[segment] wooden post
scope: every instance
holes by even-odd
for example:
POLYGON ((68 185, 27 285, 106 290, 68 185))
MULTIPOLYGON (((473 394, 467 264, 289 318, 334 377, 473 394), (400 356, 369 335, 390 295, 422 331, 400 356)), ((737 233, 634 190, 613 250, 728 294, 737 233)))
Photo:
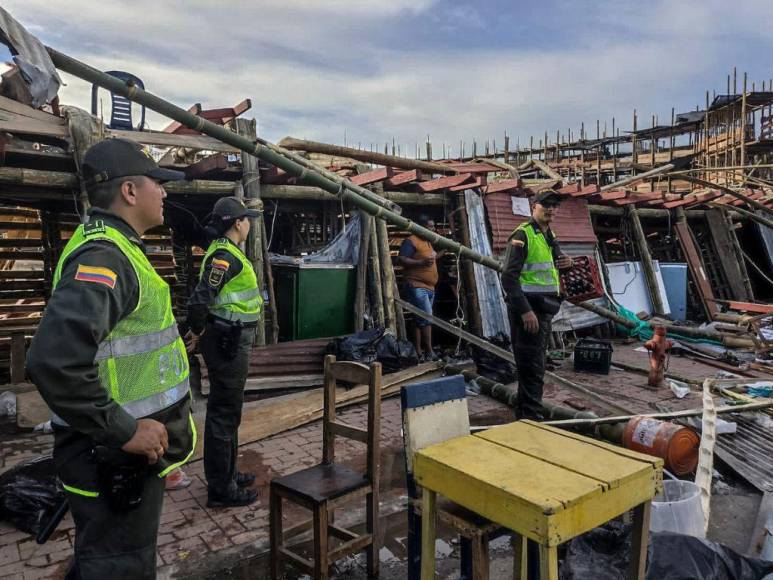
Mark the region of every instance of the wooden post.
POLYGON ((379 264, 381 271, 381 278, 383 290, 384 312, 384 326, 397 334, 397 325, 394 300, 395 296, 395 277, 392 263, 386 222, 382 219, 376 219, 376 223, 377 245, 379 257, 379 264))
POLYGON ((600 132, 600 121, 597 119, 597 173, 597 177, 596 182, 597 186, 601 187, 601 162, 602 144, 600 132))
POLYGON ((581 153, 581 187, 585 187, 586 183, 585 176, 585 153, 584 142, 585 138, 584 129, 584 121, 581 125, 581 131, 580 135, 581 147, 580 151, 581 153))
POLYGON ((637 143, 637 112, 634 108, 633 117, 633 129, 631 134, 632 150, 632 162, 633 166, 631 171, 631 175, 636 175, 636 170, 635 166, 638 162, 637 143))
POLYGON ((613 147, 613 174, 612 183, 617 182, 617 159, 619 152, 619 145, 618 141, 619 135, 619 128, 616 133, 615 123, 615 119, 613 116, 612 121, 612 135, 615 140, 613 147))
MULTIPOLYGON (((745 133, 746 126, 747 104, 747 73, 744 73, 743 82, 743 90, 741 106, 741 138, 740 161, 740 165, 744 166, 746 162, 746 131, 745 133)), ((746 171, 747 170, 742 170, 741 180, 743 184, 746 171)))
POLYGON ((377 234, 377 229, 375 225, 374 217, 368 218, 373 222, 371 225, 369 253, 370 257, 369 278, 371 289, 371 304, 376 326, 383 328, 385 327, 385 312, 383 298, 383 289, 380 262, 377 234))
POLYGON ((93 117, 84 111, 73 107, 65 107, 64 109, 70 135, 72 139, 74 150, 74 160, 79 179, 80 190, 79 197, 79 209, 81 221, 85 223, 87 212, 90 206, 81 167, 85 152, 94 144, 104 139, 104 127, 101 121, 93 117))
POLYGON ((654 265, 640 220, 635 207, 628 205, 627 210, 629 219, 630 219, 637 245, 651 300, 653 308, 655 314, 664 315, 664 306, 661 298, 660 289, 657 278, 654 265))
MULTIPOLYGON (((505 164, 509 164, 509 136, 506 131, 504 137, 504 162, 505 164)), ((516 165, 518 165, 519 161, 520 160, 516 160, 516 165)))
POLYGON ((367 278, 368 261, 370 238, 370 216, 363 211, 360 211, 361 228, 360 237, 360 243, 356 277, 356 289, 354 309, 355 323, 355 331, 358 332, 364 330, 364 318, 366 306, 367 278))
MULTIPOLYGON (((467 313, 472 333, 482 337, 482 320, 480 307, 475 280, 474 267, 473 263, 468 260, 464 259, 459 261, 462 272, 456 273, 463 276, 465 292, 468 299, 467 309, 467 313)), ((467 247, 471 245, 468 214, 466 208, 464 192, 457 192, 457 205, 461 243, 467 247)))
MULTIPOLYGON (((264 223, 263 216, 256 218, 250 218, 250 229, 246 243, 245 255, 252 264, 257 280, 258 287, 262 293, 265 286, 265 270, 264 255, 262 246, 264 223)), ((241 181, 246 205, 251 208, 262 209, 260 186, 260 177, 257 158, 242 152, 241 156, 243 172, 241 181)), ((251 139, 257 139, 257 125, 254 119, 235 118, 236 133, 251 139)), ((265 320, 256 326, 256 346, 262 346, 266 345, 265 320)))
POLYGON ((271 317, 271 328, 270 343, 274 344, 278 343, 279 326, 278 317, 278 312, 274 287, 273 273, 270 261, 266 229, 264 226, 261 230, 261 245, 263 253, 263 259, 266 266, 266 284, 268 292, 268 306, 271 317))
POLYGON ((15 331, 11 334, 10 357, 10 380, 12 384, 23 383, 25 379, 26 357, 26 340, 24 331, 15 331))

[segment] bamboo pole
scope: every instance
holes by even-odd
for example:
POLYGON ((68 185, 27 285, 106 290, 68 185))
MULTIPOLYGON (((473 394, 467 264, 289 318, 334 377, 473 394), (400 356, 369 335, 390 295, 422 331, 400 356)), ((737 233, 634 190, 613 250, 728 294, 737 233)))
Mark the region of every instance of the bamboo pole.
POLYGON ((266 283, 268 294, 268 306, 271 316, 271 326, 270 343, 274 344, 278 343, 279 327, 278 314, 273 275, 273 271, 271 265, 266 230, 265 226, 261 230, 261 246, 263 254, 263 261, 266 267, 265 271, 266 275, 266 283))
MULTIPOLYGON (((469 260, 460 261, 460 266, 463 272, 458 272, 457 275, 463 275, 465 294, 467 298, 467 312, 472 332, 477 335, 482 335, 482 319, 473 264, 469 260)), ((466 207, 464 192, 458 192, 456 199, 459 224, 459 231, 462 243, 467 246, 471 246, 468 214, 466 207)))
POLYGON ((364 318, 366 310, 367 276, 371 224, 371 217, 362 210, 360 213, 360 241, 359 254, 356 273, 356 290, 354 307, 355 329, 358 332, 364 330, 364 318))
POLYGON ((719 190, 747 203, 749 205, 770 215, 773 215, 773 209, 731 188, 724 186, 695 177, 687 175, 683 175, 682 178, 686 180, 702 186, 719 190))
POLYGON ((336 195, 343 201, 352 203, 370 215, 383 218, 400 228, 432 243, 435 247, 447 250, 499 271, 502 267, 495 259, 481 254, 443 237, 382 206, 360 193, 356 186, 339 183, 315 169, 308 168, 289 158, 275 146, 263 140, 252 142, 221 126, 195 115, 129 83, 122 81, 48 47, 48 52, 57 68, 125 97, 163 115, 167 116, 196 131, 203 133, 255 156, 280 168, 309 185, 318 187, 336 195))
MULTIPOLYGON (((599 425, 626 422, 633 418, 642 417, 665 420, 670 420, 680 418, 684 418, 703 415, 703 408, 697 408, 688 410, 672 412, 604 417, 593 419, 573 419, 553 421, 547 421, 543 424, 561 427, 578 427, 599 425)), ((751 403, 744 405, 736 405, 720 407, 716 409, 717 414, 736 413, 742 413, 763 410, 773 407, 773 400, 770 400, 757 403, 751 403)))
POLYGON ((286 137, 277 144, 286 150, 299 150, 314 153, 318 153, 354 159, 368 163, 405 169, 419 169, 431 173, 454 174, 459 172, 449 165, 433 162, 394 156, 384 155, 380 153, 373 153, 352 148, 317 142, 298 139, 291 137, 286 137))
MULTIPOLYGON (((756 345, 752 339, 748 339, 726 335, 722 333, 684 326, 679 326, 663 321, 658 320, 656 325, 665 327, 668 332, 692 338, 712 340, 721 343, 730 348, 752 348, 756 345)), ((636 328, 637 324, 630 320, 606 308, 597 305, 591 302, 583 302, 578 305, 627 328, 632 329, 636 328)))
POLYGON ((376 219, 376 225, 377 245, 379 256, 379 264, 381 271, 381 277, 383 289, 383 295, 385 318, 385 326, 397 334, 397 323, 395 315, 394 294, 395 279, 390 250, 386 222, 381 219, 376 219))
POLYGON ((638 248, 653 308, 655 314, 660 315, 665 315, 663 302, 661 297, 659 284, 657 278, 654 265, 644 232, 637 211, 634 207, 629 205, 627 208, 627 216, 631 223, 638 248))
POLYGON ((371 292, 372 292, 371 303, 376 325, 381 328, 385 328, 385 314, 383 298, 383 291, 379 252, 377 228, 373 218, 369 217, 371 224, 369 252, 370 258, 370 265, 369 269, 371 292))
MULTIPOLYGON (((264 227, 263 214, 256 218, 249 218, 250 228, 246 245, 246 256, 251 263, 257 279, 258 289, 262 292, 265 286, 265 272, 264 255, 262 247, 262 231, 264 227)), ((242 153, 242 166, 243 170, 241 183, 243 194, 251 208, 263 209, 260 194, 260 176, 258 166, 258 159, 251 155, 242 153)), ((253 139, 257 137, 257 130, 256 121, 240 118, 235 120, 235 128, 238 134, 253 139)), ((265 322, 256 326, 256 346, 262 346, 266 345, 265 322)))

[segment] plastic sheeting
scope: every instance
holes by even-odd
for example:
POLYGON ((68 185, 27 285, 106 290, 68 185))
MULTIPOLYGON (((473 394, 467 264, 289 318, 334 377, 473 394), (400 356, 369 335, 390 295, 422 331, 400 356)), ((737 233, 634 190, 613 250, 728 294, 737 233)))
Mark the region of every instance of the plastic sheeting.
POLYGON ((4 9, 0 6, 0 40, 9 47, 14 55, 13 60, 19 68, 23 78, 27 82, 32 98, 32 106, 37 109, 55 98, 62 83, 54 65, 45 47, 35 36, 30 33, 4 9))
POLYGON ((338 233, 329 244, 317 252, 305 256, 297 257, 271 253, 270 258, 271 264, 347 264, 358 265, 361 224, 361 213, 357 212, 346 224, 345 228, 338 233))
MULTIPOLYGON (((482 321, 484 337, 493 337, 500 334, 510 337, 510 331, 506 305, 504 301, 500 278, 498 272, 474 262, 474 273, 482 321)), ((483 200, 474 190, 468 189, 465 192, 465 203, 468 214, 471 248, 482 255, 493 256, 491 246, 486 228, 486 223, 483 200)))

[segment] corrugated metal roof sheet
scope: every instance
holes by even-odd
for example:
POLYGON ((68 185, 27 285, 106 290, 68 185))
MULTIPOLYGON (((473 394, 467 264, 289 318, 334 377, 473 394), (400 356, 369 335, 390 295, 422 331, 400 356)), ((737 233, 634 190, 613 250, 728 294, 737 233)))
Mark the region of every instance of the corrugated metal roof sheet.
MULTIPOLYGON (((594 234, 586 199, 565 198, 555 215, 552 229, 560 241, 575 242, 596 243, 597 239, 594 234)), ((484 197, 488 218, 491 225, 493 248, 495 254, 501 253, 505 247, 509 237, 516 227, 530 218, 514 215, 512 209, 511 193, 500 192, 487 195, 484 197)))

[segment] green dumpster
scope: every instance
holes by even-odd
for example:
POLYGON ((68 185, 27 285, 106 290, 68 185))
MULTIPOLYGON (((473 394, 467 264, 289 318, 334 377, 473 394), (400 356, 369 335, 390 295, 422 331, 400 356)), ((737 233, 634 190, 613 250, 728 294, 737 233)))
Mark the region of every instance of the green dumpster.
POLYGON ((287 341, 343 335, 354 332, 354 306, 356 283, 356 271, 354 266, 342 264, 273 264, 273 268, 279 325, 279 341, 287 341))

